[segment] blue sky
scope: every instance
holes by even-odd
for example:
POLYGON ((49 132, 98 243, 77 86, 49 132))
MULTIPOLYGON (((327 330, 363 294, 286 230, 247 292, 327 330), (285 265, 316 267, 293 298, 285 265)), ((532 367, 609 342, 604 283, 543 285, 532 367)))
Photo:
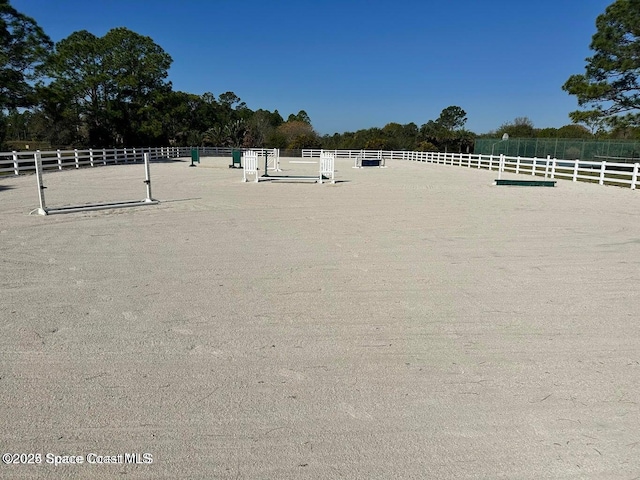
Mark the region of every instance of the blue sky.
POLYGON ((558 127, 570 123, 567 113, 578 108, 576 100, 560 89, 570 75, 583 72, 597 18, 613 0, 539 0, 535 1, 425 0, 314 0, 10 0, 15 9, 34 18, 55 42, 78 30, 87 30, 100 37, 112 28, 123 26, 151 38, 174 58, 168 75, 174 89, 196 94, 233 91, 252 109, 278 110, 284 118, 305 109, 320 135, 383 126, 389 122, 422 124, 436 119, 444 108, 455 104, 467 111, 467 129, 484 134, 517 117, 529 117, 537 128, 558 127))

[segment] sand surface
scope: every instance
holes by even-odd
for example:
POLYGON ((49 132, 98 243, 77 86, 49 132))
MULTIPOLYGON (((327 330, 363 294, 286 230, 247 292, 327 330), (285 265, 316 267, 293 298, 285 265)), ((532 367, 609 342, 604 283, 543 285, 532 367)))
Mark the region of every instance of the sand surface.
MULTIPOLYGON (((562 181, 554 188, 495 187, 496 172, 459 167, 395 161, 386 168, 353 169, 349 160, 337 160, 337 184, 241 183, 242 171, 227 168, 230 159, 204 157, 200 166, 190 169, 188 160, 151 165, 153 196, 162 202, 156 206, 49 216, 27 215, 38 206, 35 176, 0 178, 0 452, 43 454, 41 465, 0 465, 0 478, 384 479, 636 479, 640 477, 640 193, 628 189, 562 181), (112 456, 139 453, 139 463, 87 464, 90 454, 112 456), (55 466, 46 463, 46 455, 81 455, 84 464, 55 466), (152 454, 152 463, 142 463, 142 453, 152 454)), ((44 174, 48 206, 144 198, 143 166, 126 165, 44 174)), ((306 166, 281 164, 291 174, 306 166)))

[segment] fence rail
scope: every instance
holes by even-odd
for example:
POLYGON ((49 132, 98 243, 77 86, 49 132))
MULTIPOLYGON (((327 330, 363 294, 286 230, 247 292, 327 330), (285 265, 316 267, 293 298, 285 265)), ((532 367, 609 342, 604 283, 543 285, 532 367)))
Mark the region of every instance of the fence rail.
MULTIPOLYGON (((592 182, 601 185, 612 185, 636 189, 639 183, 640 163, 617 163, 605 161, 563 160, 548 156, 544 158, 495 155, 431 152, 366 150, 329 150, 338 158, 356 158, 363 156, 370 158, 382 158, 388 160, 403 160, 472 168, 492 170, 518 174, 541 176, 545 178, 592 182)), ((319 157, 321 150, 317 149, 306 149, 302 151, 302 157, 319 157)))
MULTIPOLYGON (((361 150, 324 150, 339 159, 356 159, 361 158, 374 159, 412 161, 480 169, 497 170, 501 168, 503 172, 536 176, 542 176, 546 178, 593 182, 602 185, 614 185, 633 189, 637 189, 640 163, 620 163, 603 160, 566 160, 548 157, 544 158, 505 156, 501 166, 501 155, 406 151, 361 150)), ((182 158, 189 158, 192 147, 142 147, 138 148, 65 150, 12 152, 0 152, 0 175, 17 175, 35 172, 35 153, 41 153, 43 171, 143 162, 145 153, 148 153, 151 160, 182 158)), ((201 156, 232 156, 233 147, 196 147, 201 156)), ((303 149, 300 154, 304 158, 320 158, 322 149, 303 149)), ((265 149, 250 149, 261 151, 265 149)))
POLYGON ((105 149, 33 151, 24 151, 0 152, 0 175, 16 175, 35 172, 35 154, 39 153, 42 160, 43 171, 58 170, 130 163, 144 163, 144 153, 148 153, 151 159, 155 160, 176 158, 189 155, 189 148, 165 147, 146 147, 140 148, 105 149))

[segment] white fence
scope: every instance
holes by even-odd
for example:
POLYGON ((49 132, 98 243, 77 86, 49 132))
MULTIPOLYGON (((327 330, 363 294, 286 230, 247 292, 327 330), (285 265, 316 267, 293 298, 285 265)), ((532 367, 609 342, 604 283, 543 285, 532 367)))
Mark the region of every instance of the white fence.
POLYGON ((0 152, 0 175, 16 175, 35 172, 36 168, 35 158, 38 153, 42 161, 42 171, 59 170, 73 168, 90 167, 128 163, 144 163, 144 153, 149 154, 150 160, 177 158, 183 156, 189 156, 189 148, 166 147, 148 148, 141 148, 69 150, 5 152, 0 152))
MULTIPOLYGON (((40 153, 43 171, 60 170, 72 168, 90 167, 128 163, 144 163, 144 153, 148 153, 151 160, 156 160, 180 158, 190 158, 192 149, 198 150, 200 156, 210 156, 231 157, 234 150, 248 150, 228 147, 139 147, 135 148, 101 149, 24 151, 0 152, 0 176, 7 175, 16 175, 35 172, 35 154, 40 153)), ((278 149, 249 149, 270 157, 270 169, 279 170, 279 160, 278 149)))
MULTIPOLYGON (((636 189, 638 185, 638 179, 640 168, 640 163, 619 163, 604 161, 565 160, 548 157, 547 158, 513 157, 504 156, 502 172, 538 176, 546 178, 593 182, 602 185, 612 185, 636 189)), ((333 152, 336 158, 358 159, 358 157, 379 158, 386 160, 398 160, 413 161, 471 168, 485 169, 498 171, 501 164, 501 155, 493 155, 431 152, 421 152, 370 150, 323 150, 327 152, 333 152)), ((319 157, 321 150, 311 149, 306 149, 301 152, 303 157, 319 157)))
MULTIPOLYGON (((151 160, 179 158, 190 158, 191 147, 146 147, 141 148, 66 150, 14 152, 0 152, 0 175, 16 175, 35 172, 35 153, 41 153, 43 171, 127 163, 143 163, 144 154, 148 153, 151 160)), ((639 163, 620 163, 605 161, 564 160, 555 158, 505 157, 503 172, 541 176, 546 178, 593 182, 602 185, 613 185, 636 189, 638 185, 639 163)), ((334 154, 335 159, 379 158, 386 162, 396 160, 413 161, 480 169, 499 170, 500 156, 494 155, 406 151, 364 150, 323 150, 334 154)), ((196 147, 202 156, 231 156, 234 148, 208 147, 196 147)), ((320 158, 321 149, 303 149, 302 158, 320 158)), ((264 149, 251 149, 259 151, 264 149)))

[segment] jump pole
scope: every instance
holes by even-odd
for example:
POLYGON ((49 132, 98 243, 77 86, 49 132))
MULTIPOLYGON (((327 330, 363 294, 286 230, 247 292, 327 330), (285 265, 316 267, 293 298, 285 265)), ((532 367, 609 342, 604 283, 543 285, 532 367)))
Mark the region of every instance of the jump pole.
POLYGON ((151 191, 151 184, 149 164, 149 153, 144 153, 145 171, 145 180, 147 196, 144 202, 147 203, 157 203, 157 201, 152 198, 151 191))
POLYGON ((130 201, 107 203, 81 205, 52 208, 47 208, 46 206, 43 189, 47 188, 43 185, 42 176, 42 172, 41 155, 39 151, 34 154, 37 182, 38 182, 39 208, 30 213, 37 213, 45 216, 54 214, 71 213, 86 211, 121 208, 157 204, 160 202, 152 198, 151 191, 151 183, 149 165, 149 153, 144 153, 145 171, 145 178, 144 182, 146 186, 146 199, 139 201, 130 201))
POLYGON ((41 155, 39 151, 34 153, 34 157, 38 187, 39 207, 36 212, 40 215, 48 215, 47 211, 44 194, 44 189, 47 188, 43 185, 42 174, 42 166, 41 155))

